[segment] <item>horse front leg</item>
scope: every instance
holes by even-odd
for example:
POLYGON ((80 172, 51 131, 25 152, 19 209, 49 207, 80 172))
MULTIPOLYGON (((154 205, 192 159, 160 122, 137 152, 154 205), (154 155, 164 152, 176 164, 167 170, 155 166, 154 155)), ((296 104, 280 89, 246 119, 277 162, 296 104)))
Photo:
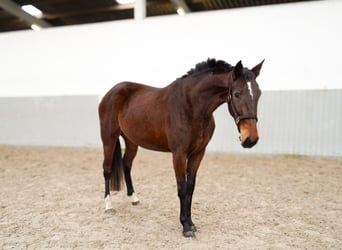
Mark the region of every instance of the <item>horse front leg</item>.
MULTIPOLYGON (((186 171, 187 165, 187 159, 186 155, 174 153, 173 156, 173 161, 176 178, 177 184, 177 189, 178 195, 180 202, 180 222, 183 227, 183 235, 186 237, 194 237, 196 231, 191 219, 191 204, 194 182, 190 181, 188 184, 187 175, 187 169, 186 171)), ((193 179, 195 178, 190 178, 193 179)))
POLYGON ((187 203, 187 215, 191 231, 196 232, 197 230, 197 229, 192 220, 191 214, 192 206, 192 199, 196 181, 196 173, 192 173, 187 176, 187 191, 185 200, 187 203))
POLYGON ((178 196, 180 200, 180 221, 183 227, 183 236, 186 237, 195 237, 195 228, 193 223, 191 219, 191 198, 188 194, 188 185, 186 179, 187 178, 181 178, 181 180, 177 181, 178 192, 178 196))
POLYGON ((204 150, 190 156, 187 163, 187 189, 186 200, 188 203, 188 214, 187 214, 190 226, 191 231, 195 232, 198 230, 197 229, 192 220, 191 214, 192 206, 192 201, 193 193, 195 188, 197 172, 200 165, 200 163, 203 158, 205 152, 205 148, 204 150))

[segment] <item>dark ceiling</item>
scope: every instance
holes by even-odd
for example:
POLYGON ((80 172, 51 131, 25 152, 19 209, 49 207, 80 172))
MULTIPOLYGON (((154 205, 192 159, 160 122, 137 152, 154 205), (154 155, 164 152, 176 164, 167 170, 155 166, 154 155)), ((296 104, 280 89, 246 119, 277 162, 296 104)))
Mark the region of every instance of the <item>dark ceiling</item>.
MULTIPOLYGON (((33 5, 44 13, 37 18, 45 21, 48 25, 55 26, 60 26, 80 24, 114 20, 128 19, 133 18, 134 12, 134 4, 122 5, 118 4, 115 0, 0 0, 0 32, 13 31, 17 30, 30 29, 31 23, 19 16, 12 13, 6 9, 1 1, 6 1, 19 7, 25 5, 33 5)), ((191 12, 195 12, 244 7, 295 2, 300 2, 306 0, 180 0, 185 3, 191 12)), ((174 14, 176 14, 178 0, 146 0, 146 17, 174 14)))

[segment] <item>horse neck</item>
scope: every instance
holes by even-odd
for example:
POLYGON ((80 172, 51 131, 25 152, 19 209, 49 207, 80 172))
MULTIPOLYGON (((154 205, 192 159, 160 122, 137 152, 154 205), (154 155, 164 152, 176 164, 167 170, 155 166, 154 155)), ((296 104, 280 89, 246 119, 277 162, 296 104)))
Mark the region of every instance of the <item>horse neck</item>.
POLYGON ((194 114, 198 114, 200 116, 206 115, 207 116, 211 116, 214 111, 222 104, 227 101, 228 93, 228 83, 227 74, 213 74, 209 73, 202 78, 193 78, 188 81, 186 85, 187 93, 187 97, 188 101, 192 104, 194 114))

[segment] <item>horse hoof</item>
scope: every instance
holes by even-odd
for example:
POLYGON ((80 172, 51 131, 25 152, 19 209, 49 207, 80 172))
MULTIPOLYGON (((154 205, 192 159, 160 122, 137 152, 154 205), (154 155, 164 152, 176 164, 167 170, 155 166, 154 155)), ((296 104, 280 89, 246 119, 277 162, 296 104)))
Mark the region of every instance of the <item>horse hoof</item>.
POLYGON ((110 209, 105 209, 105 212, 106 214, 115 213, 115 210, 112 208, 108 208, 110 209))
POLYGON ((193 225, 190 227, 191 231, 196 232, 197 232, 197 229, 195 225, 193 225))
POLYGON ((131 197, 131 201, 132 205, 135 205, 139 204, 140 201, 139 200, 136 194, 134 192, 129 196, 131 197))
POLYGON ((185 231, 183 232, 183 236, 187 238, 194 238, 195 236, 195 232, 191 230, 189 231, 185 231))
POLYGON ((141 202, 139 200, 137 201, 132 202, 132 206, 133 204, 134 206, 139 204, 141 202))

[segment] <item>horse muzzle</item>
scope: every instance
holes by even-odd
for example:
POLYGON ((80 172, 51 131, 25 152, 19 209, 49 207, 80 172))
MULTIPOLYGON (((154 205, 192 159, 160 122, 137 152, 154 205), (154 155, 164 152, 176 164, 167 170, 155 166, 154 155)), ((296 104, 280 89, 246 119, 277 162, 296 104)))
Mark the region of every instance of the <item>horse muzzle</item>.
MULTIPOLYGON (((242 147, 247 148, 251 148, 255 145, 257 144, 259 138, 257 137, 254 141, 249 138, 251 137, 247 137, 244 141, 241 142, 242 147)), ((241 141, 241 136, 240 139, 241 141)))
POLYGON ((251 148, 255 145, 257 144, 259 138, 258 133, 258 131, 256 125, 256 120, 254 119, 245 119, 247 120, 242 120, 239 125, 240 135, 239 139, 240 139, 242 147, 247 148, 251 148))

